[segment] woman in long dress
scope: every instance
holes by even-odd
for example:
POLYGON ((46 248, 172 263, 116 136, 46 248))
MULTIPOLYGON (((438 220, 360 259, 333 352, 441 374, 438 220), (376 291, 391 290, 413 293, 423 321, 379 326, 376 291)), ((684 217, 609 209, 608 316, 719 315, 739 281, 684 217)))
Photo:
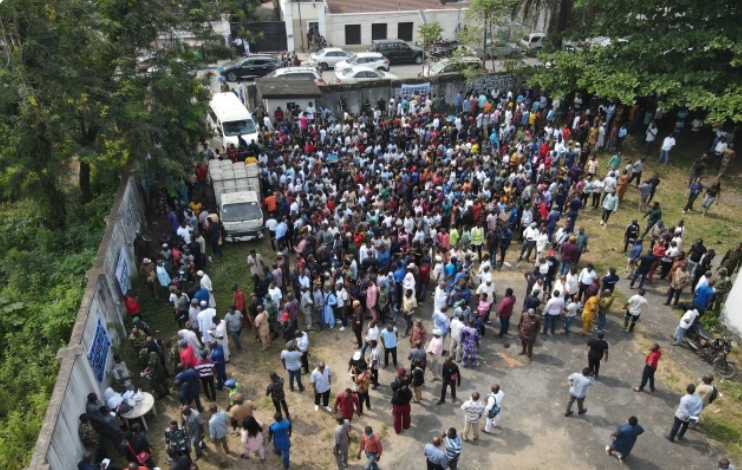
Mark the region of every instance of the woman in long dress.
POLYGON ((251 416, 244 418, 240 432, 241 436, 241 441, 243 445, 243 451, 242 458, 250 459, 250 453, 256 453, 259 457, 261 461, 265 462, 265 454, 263 446, 263 424, 251 416))

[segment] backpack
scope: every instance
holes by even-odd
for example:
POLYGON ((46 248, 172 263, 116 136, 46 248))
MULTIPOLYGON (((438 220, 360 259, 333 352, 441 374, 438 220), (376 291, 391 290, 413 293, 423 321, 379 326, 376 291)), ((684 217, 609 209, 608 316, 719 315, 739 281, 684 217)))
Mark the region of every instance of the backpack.
POLYGON ((718 388, 712 385, 712 390, 709 399, 709 404, 713 403, 718 397, 719 395, 718 388))
POLYGON ((492 419, 496 417, 499 413, 501 411, 500 407, 496 404, 494 404, 490 411, 487 414, 487 418, 492 419))

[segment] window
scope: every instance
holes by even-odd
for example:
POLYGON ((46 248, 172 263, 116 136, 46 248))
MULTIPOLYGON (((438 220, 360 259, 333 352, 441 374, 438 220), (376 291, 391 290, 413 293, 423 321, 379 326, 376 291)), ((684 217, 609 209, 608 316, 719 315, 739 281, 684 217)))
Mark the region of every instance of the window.
POLYGON ((345 45, 361 45, 361 25, 345 25, 345 45))
POLYGON ((398 33, 397 35, 398 39, 406 41, 413 41, 413 22, 399 22, 398 25, 398 33))
POLYGON ((387 39, 387 23, 378 23, 376 24, 372 24, 371 30, 372 40, 383 40, 387 39))

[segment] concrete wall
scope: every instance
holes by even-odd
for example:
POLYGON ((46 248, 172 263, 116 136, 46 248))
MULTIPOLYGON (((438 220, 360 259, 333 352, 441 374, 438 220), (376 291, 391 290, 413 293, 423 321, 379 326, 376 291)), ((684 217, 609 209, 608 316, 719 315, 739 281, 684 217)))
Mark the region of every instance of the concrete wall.
POLYGON ((68 346, 59 351, 60 370, 50 400, 29 468, 33 470, 68 470, 76 467, 84 451, 78 436, 79 415, 84 412, 87 393, 94 392, 101 396, 110 382, 111 350, 106 357, 106 373, 101 384, 96 378, 87 356, 100 317, 114 348, 126 337, 124 318, 126 314, 118 281, 115 276, 117 266, 122 250, 132 274, 136 273, 137 266, 132 244, 137 232, 146 224, 144 195, 133 176, 127 176, 122 180, 110 214, 106 219, 107 227, 93 267, 86 275, 88 282, 76 319, 68 346))
POLYGON ((737 275, 732 288, 728 296, 722 313, 722 317, 724 324, 738 336, 742 336, 742 276, 737 275))

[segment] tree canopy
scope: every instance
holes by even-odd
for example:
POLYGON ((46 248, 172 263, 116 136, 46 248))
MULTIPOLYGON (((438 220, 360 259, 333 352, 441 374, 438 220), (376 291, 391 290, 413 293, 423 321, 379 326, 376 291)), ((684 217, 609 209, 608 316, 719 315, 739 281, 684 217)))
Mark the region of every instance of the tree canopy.
POLYGON ((667 107, 685 107, 708 112, 707 121, 721 123, 727 120, 742 122, 742 44, 742 4, 737 0, 721 0, 717 2, 699 2, 694 0, 583 0, 577 4, 575 16, 591 14, 593 19, 589 27, 571 28, 564 36, 581 39, 603 36, 613 39, 608 47, 594 46, 575 52, 559 51, 542 55, 542 60, 549 63, 551 67, 533 69, 532 81, 552 91, 563 92, 584 89, 600 97, 630 103, 638 97, 657 95, 667 107))

